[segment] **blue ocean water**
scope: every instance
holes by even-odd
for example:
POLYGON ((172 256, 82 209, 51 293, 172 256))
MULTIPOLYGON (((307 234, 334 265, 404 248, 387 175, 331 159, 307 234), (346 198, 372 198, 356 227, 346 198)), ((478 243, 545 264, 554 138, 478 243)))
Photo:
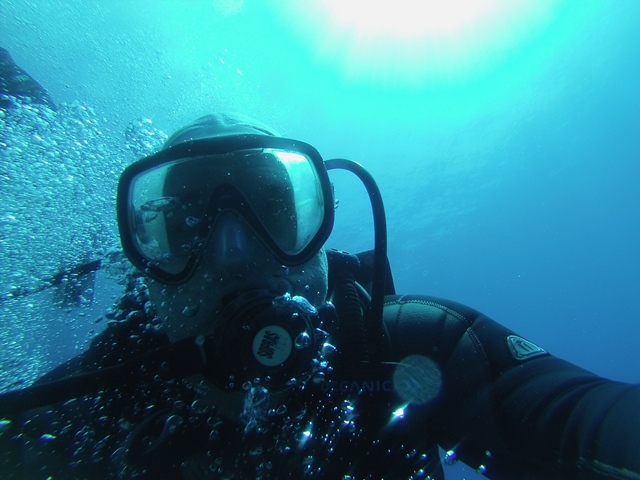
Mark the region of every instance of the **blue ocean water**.
MULTIPOLYGON (((208 111, 240 111, 268 123, 285 135, 314 144, 325 158, 344 157, 361 162, 376 178, 384 196, 389 226, 389 253, 398 292, 440 295, 472 306, 561 357, 606 377, 629 382, 640 382, 640 219, 638 185, 640 178, 640 3, 632 0, 608 0, 597 2, 549 1, 546 17, 526 34, 505 36, 502 43, 453 73, 426 60, 402 52, 375 51, 347 57, 353 39, 337 37, 326 24, 315 24, 290 2, 252 1, 126 2, 12 0, 0 5, 0 45, 50 92, 62 109, 47 122, 25 111, 23 121, 11 125, 14 144, 5 157, 4 207, 2 213, 2 289, 34 286, 63 267, 118 251, 113 205, 115 184, 123 167, 145 152, 125 139, 126 126, 143 118, 152 119, 154 134, 169 133, 208 111)), ((27 300, 18 306, 4 302, 0 339, 11 346, 0 358, 5 366, 20 356, 33 360, 45 354, 50 363, 81 349, 96 327, 79 326, 72 311, 66 322, 55 308, 27 300), (70 350, 60 331, 74 334, 70 350), (43 349, 43 331, 54 347, 43 349)), ((352 177, 336 175, 337 224, 328 246, 356 251, 372 247, 372 225, 364 191, 352 177)))

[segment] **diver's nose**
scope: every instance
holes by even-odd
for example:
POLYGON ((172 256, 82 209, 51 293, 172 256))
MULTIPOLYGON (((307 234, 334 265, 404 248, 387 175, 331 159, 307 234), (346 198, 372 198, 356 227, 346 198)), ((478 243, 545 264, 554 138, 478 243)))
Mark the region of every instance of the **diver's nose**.
POLYGON ((230 264, 243 263, 248 262, 251 258, 253 247, 252 243, 256 241, 254 236, 251 230, 240 217, 231 213, 226 213, 219 219, 214 228, 212 240, 214 253, 218 262, 230 264))

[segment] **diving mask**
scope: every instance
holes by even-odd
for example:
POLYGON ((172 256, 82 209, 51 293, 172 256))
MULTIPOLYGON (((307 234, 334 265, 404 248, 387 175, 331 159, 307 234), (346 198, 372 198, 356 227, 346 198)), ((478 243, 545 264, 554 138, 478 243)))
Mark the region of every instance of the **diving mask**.
POLYGON ((169 284, 183 283, 191 277, 218 221, 225 212, 233 211, 238 214, 281 264, 293 266, 303 264, 318 252, 331 232, 334 218, 333 196, 327 172, 320 154, 308 144, 284 138, 261 135, 244 134, 184 141, 130 165, 122 173, 118 188, 117 208, 119 229, 124 252, 133 264, 157 280, 169 284))

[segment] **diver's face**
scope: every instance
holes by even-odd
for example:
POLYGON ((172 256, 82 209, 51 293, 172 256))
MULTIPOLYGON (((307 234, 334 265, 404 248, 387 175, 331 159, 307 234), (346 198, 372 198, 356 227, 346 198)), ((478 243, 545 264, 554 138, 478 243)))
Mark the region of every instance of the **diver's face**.
POLYGON ((261 241, 236 213, 226 212, 217 222, 212 232, 196 272, 185 284, 168 286, 154 280, 149 286, 150 296, 163 323, 171 341, 197 335, 207 335, 212 333, 218 321, 221 308, 231 299, 245 291, 257 289, 270 289, 282 294, 301 295, 313 304, 318 305, 325 300, 327 292, 327 264, 325 252, 321 250, 309 261, 297 267, 286 267, 277 261, 261 241))

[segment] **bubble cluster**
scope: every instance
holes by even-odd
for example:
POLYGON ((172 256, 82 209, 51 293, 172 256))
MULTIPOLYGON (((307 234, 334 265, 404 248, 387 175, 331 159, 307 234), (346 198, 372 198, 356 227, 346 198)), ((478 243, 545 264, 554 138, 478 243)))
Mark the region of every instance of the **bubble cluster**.
MULTIPOLYGON (((0 109, 0 189, 3 201, 0 208, 0 342, 4 347, 0 355, 0 391, 28 384, 46 369, 42 346, 37 339, 46 339, 51 333, 48 325, 52 319, 60 319, 65 312, 55 305, 39 305, 42 298, 32 294, 51 285, 61 274, 94 260, 103 259, 103 269, 120 249, 115 216, 115 195, 119 174, 126 165, 157 148, 166 137, 153 129, 148 121, 134 122, 124 135, 113 137, 104 132, 105 121, 99 118, 94 110, 77 102, 60 105, 56 112, 46 106, 21 102, 18 98, 6 97, 12 107, 8 110, 0 109)), ((78 296, 78 305, 89 304, 89 298, 78 296)), ((84 342, 84 338, 75 341, 84 342)))
POLYGON ((37 287, 39 282, 66 266, 75 266, 89 255, 115 243, 116 236, 113 219, 108 218, 108 205, 112 206, 119 167, 113 164, 112 156, 104 142, 98 120, 92 110, 77 104, 62 106, 60 112, 54 112, 43 106, 25 105, 11 111, 1 120, 3 134, 0 147, 0 180, 5 199, 0 214, 0 226, 2 233, 0 244, 4 259, 0 278, 2 290, 7 291, 19 287, 27 289, 37 287))

